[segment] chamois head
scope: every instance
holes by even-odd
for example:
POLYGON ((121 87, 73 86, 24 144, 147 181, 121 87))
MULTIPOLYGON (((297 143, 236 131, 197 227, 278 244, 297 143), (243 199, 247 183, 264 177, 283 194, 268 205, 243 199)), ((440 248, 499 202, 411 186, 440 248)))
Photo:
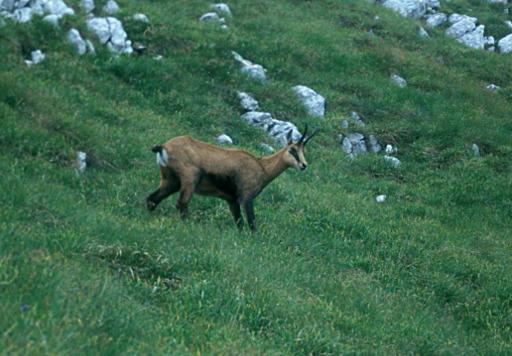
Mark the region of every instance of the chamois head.
POLYGON ((297 142, 292 142, 292 130, 289 131, 287 137, 288 142, 285 151, 283 158, 287 165, 295 168, 302 171, 307 168, 307 162, 305 158, 305 146, 310 139, 316 134, 318 128, 315 128, 313 132, 310 136, 306 138, 308 128, 306 123, 304 132, 301 137, 297 142))

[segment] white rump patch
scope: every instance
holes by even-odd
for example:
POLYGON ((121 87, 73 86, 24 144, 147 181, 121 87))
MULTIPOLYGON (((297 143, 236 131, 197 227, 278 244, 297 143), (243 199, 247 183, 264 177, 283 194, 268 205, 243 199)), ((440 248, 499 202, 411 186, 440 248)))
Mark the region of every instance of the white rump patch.
POLYGON ((165 167, 167 164, 168 158, 169 158, 167 153, 165 149, 163 148, 162 147, 162 151, 156 154, 156 161, 159 166, 165 167))

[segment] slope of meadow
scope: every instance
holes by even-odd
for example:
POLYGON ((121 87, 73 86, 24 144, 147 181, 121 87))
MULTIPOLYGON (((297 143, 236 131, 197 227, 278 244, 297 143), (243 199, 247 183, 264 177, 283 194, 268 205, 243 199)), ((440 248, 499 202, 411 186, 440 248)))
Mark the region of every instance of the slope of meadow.
POLYGON ((0 236, 0 349, 2 354, 316 354, 372 353, 385 354, 506 354, 512 352, 511 193, 512 57, 470 50, 446 38, 441 31, 431 31, 429 39, 418 36, 418 24, 365 1, 232 0, 229 4, 234 15, 226 32, 216 24, 197 22, 200 15, 209 10, 210 2, 197 0, 184 2, 119 0, 121 20, 142 11, 152 22, 148 25, 127 20, 123 22, 130 39, 147 45, 145 54, 114 58, 96 42, 97 56, 77 56, 64 39, 72 26, 87 34, 83 13, 64 19, 58 29, 37 19, 28 24, 0 25, 0 236), (236 90, 251 92, 263 108, 282 120, 319 127, 321 132, 309 143, 307 158, 310 166, 306 172, 286 171, 254 201, 259 233, 238 232, 224 202, 196 196, 191 201, 189 221, 180 222, 172 196, 151 213, 145 209, 145 196, 158 185, 159 176, 151 146, 183 133, 214 144, 216 134, 224 132, 232 137, 236 146, 261 156, 260 141, 275 145, 268 136, 242 122, 236 90), (365 132, 397 147, 402 166, 395 170, 378 155, 364 155, 352 161, 341 151, 337 136, 350 111, 358 111, 366 123, 365 132), (326 97, 327 113, 325 119, 311 119, 297 103, 290 88, 298 84, 307 85, 326 97), (231 54, 233 50, 268 69, 267 85, 244 78, 231 54), (88 152, 89 166, 84 175, 77 175, 73 167, 77 150, 88 152), (31 51, 41 48, 47 59, 30 69, 23 62, 31 51), (395 72, 408 80, 408 88, 397 88, 388 79, 395 72), (472 157, 471 143, 481 147, 482 158, 472 157), (491 82, 503 88, 495 93, 484 89, 491 82), (374 202, 377 194, 387 194, 384 204, 374 202))

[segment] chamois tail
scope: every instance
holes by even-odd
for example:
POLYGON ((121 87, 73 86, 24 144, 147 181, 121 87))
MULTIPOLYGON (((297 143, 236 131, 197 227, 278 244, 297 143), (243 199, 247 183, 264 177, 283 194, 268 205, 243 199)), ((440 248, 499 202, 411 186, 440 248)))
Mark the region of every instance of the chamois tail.
POLYGON ((167 163, 169 157, 165 149, 161 145, 157 145, 152 148, 152 152, 156 153, 156 161, 159 166, 164 167, 168 164, 167 163))

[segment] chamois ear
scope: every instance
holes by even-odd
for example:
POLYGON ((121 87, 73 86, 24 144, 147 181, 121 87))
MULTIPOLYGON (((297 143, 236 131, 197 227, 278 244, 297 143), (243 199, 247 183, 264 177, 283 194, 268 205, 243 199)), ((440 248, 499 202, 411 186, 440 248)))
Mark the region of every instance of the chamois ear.
POLYGON ((288 145, 292 144, 293 140, 292 142, 293 135, 293 131, 294 130, 290 129, 287 135, 287 145, 288 145))
POLYGON ((313 132, 309 137, 304 140, 303 145, 305 146, 308 141, 317 133, 318 129, 316 126, 313 132))

